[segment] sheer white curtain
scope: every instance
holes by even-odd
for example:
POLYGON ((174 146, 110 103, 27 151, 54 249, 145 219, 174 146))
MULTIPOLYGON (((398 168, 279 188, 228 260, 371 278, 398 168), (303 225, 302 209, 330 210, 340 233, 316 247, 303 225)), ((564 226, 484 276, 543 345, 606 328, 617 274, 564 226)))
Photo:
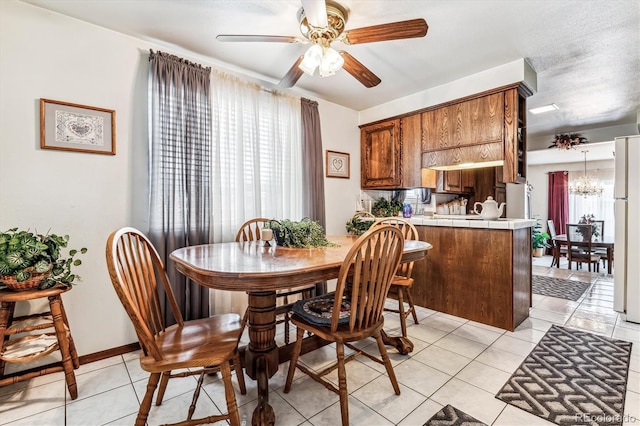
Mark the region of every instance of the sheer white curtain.
MULTIPOLYGON (((257 217, 298 220, 302 219, 302 186, 301 123, 300 99, 266 91, 258 86, 221 73, 214 72, 211 80, 212 96, 212 228, 213 242, 225 242, 234 241, 237 230, 246 220, 257 217)), ((243 312, 248 304, 246 293, 212 290, 210 296, 212 313, 243 312)))
MULTIPOLYGON (((569 223, 578 223, 583 215, 592 214, 596 220, 605 220, 604 236, 613 238, 614 234, 614 200, 613 196, 614 178, 614 169, 606 169, 604 170, 587 171, 587 174, 597 179, 602 183, 604 190, 602 194, 598 196, 589 196, 585 197, 581 195, 569 194, 569 223)), ((570 171, 568 176, 570 185, 577 179, 584 175, 584 171, 570 171)))

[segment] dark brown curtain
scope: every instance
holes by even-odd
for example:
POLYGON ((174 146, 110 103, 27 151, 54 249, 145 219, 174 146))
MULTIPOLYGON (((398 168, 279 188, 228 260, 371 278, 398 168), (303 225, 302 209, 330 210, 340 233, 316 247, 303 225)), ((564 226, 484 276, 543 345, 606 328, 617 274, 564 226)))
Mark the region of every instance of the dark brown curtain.
MULTIPOLYGON (((158 251, 165 264, 178 305, 185 320, 197 319, 209 316, 209 290, 186 278, 176 270, 169 256, 173 250, 186 246, 208 243, 210 228, 210 182, 211 110, 209 97, 210 83, 210 68, 206 68, 169 54, 151 51, 149 74, 149 149, 150 163, 149 237, 158 251)), ((165 318, 169 325, 173 322, 172 316, 166 314, 169 309, 165 302, 165 318)))
POLYGON ((326 229, 323 165, 322 144, 320 121, 317 102, 302 98, 301 103, 302 141, 303 185, 303 215, 319 223, 322 227, 326 229))
MULTIPOLYGON (((301 97, 302 150, 303 174, 303 215, 311 219, 317 221, 326 231, 326 222, 324 188, 322 144, 320 121, 318 107, 318 103, 301 97)), ((325 294, 327 291, 326 281, 316 284, 316 295, 325 294)))
POLYGON ((548 173, 548 218, 554 221, 557 234, 565 234, 565 225, 568 221, 569 217, 568 190, 568 171, 557 171, 548 173))

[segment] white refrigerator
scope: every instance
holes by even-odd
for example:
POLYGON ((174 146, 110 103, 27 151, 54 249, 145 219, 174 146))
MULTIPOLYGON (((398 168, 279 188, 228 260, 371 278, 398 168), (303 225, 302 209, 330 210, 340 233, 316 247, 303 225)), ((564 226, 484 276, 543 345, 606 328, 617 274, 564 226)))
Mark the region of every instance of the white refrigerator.
POLYGON ((615 234, 614 257, 614 309, 624 315, 626 320, 640 324, 640 135, 615 138, 615 181, 614 192, 615 234))

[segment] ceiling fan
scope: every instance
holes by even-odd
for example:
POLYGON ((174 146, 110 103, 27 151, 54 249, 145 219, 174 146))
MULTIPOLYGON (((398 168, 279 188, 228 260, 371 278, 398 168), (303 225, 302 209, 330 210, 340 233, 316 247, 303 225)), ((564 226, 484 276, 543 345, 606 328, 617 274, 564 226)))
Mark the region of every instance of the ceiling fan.
POLYGON ((332 49, 331 44, 336 41, 349 45, 401 39, 424 37, 429 29, 426 21, 421 18, 377 25, 355 29, 345 30, 347 19, 347 9, 332 0, 301 0, 302 7, 298 12, 298 19, 303 38, 291 36, 259 35, 217 35, 217 40, 224 42, 271 42, 312 44, 304 55, 300 56, 279 83, 280 87, 293 87, 304 72, 312 76, 317 67, 322 77, 332 75, 342 67, 367 88, 376 86, 381 82, 380 78, 346 51, 332 49))

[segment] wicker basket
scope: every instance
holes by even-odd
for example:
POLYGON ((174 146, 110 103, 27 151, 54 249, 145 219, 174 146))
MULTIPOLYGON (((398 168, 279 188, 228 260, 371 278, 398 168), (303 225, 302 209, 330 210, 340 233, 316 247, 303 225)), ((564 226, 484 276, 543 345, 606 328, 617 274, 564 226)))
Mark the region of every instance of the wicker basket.
POLYGON ((28 290, 38 288, 40 283, 52 273, 48 271, 41 273, 31 272, 31 275, 29 279, 25 281, 17 282, 15 275, 4 275, 0 276, 0 282, 6 285, 9 289, 18 291, 23 290, 28 290))

